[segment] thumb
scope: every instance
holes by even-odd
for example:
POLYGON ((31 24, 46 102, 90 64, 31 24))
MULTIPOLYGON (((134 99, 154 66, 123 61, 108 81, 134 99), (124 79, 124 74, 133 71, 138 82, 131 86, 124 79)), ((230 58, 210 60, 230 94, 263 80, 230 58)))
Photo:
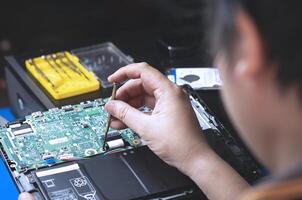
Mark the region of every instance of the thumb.
POLYGON ((105 106, 105 110, 110 114, 122 122, 137 133, 141 134, 143 133, 145 128, 148 123, 148 118, 149 116, 134 108, 128 104, 122 101, 116 100, 110 100, 105 106))
POLYGON ((30 193, 21 193, 18 198, 18 200, 34 200, 33 194, 32 196, 30 193))

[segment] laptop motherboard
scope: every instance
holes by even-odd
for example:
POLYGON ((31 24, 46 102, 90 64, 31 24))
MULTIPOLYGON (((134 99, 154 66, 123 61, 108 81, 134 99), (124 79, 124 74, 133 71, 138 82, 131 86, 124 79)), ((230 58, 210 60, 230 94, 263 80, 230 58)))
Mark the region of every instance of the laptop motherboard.
POLYGON ((104 105, 108 99, 100 99, 71 106, 65 106, 60 109, 56 107, 45 112, 37 112, 25 117, 25 120, 7 124, 6 127, 0 128, 0 139, 2 147, 10 161, 10 167, 16 168, 18 172, 26 171, 32 169, 37 169, 42 167, 49 166, 66 161, 73 161, 87 158, 92 156, 121 148, 128 148, 140 146, 141 142, 140 138, 130 129, 126 129, 118 131, 110 128, 106 142, 106 149, 103 149, 104 141, 104 136, 107 123, 108 114, 104 110, 104 105))

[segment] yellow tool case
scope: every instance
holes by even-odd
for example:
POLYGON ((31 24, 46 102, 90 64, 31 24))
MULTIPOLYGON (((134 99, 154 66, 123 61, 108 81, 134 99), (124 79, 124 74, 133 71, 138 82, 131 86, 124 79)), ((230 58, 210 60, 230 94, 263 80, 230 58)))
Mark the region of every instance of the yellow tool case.
POLYGON ((93 72, 90 72, 80 63, 79 58, 66 51, 65 52, 61 52, 47 55, 31 59, 25 60, 26 67, 29 72, 41 85, 54 99, 58 100, 67 98, 94 91, 99 90, 100 86, 99 82, 96 78, 93 72))

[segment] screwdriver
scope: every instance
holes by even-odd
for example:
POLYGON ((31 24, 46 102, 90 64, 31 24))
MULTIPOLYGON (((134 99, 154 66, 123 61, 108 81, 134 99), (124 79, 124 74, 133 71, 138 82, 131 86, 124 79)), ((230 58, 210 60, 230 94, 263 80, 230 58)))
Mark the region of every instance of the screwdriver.
POLYGON ((41 76, 53 87, 51 88, 55 88, 55 86, 51 81, 46 75, 37 65, 33 59, 29 59, 28 61, 35 69, 39 74, 41 76))
MULTIPOLYGON (((103 151, 107 150, 106 149, 106 144, 109 130, 110 124, 110 122, 112 117, 109 113, 108 115, 107 122, 105 131, 104 140, 103 147, 103 151)), ((112 94, 110 100, 114 100, 116 97, 116 93, 117 85, 118 84, 114 83, 113 84, 112 94)))

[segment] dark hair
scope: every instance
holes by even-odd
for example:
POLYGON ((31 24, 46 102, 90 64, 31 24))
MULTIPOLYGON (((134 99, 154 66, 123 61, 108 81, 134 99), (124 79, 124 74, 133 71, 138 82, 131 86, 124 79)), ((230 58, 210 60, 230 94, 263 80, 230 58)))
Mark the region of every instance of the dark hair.
POLYGON ((297 83, 302 88, 302 0, 209 0, 210 6, 210 20, 208 20, 212 28, 211 37, 211 42, 212 52, 216 55, 222 49, 226 54, 229 57, 232 52, 232 45, 234 45, 236 36, 235 16, 238 9, 243 9, 247 15, 249 15, 256 25, 262 40, 263 40, 267 57, 271 61, 277 63, 277 79, 281 86, 285 87, 297 83))

